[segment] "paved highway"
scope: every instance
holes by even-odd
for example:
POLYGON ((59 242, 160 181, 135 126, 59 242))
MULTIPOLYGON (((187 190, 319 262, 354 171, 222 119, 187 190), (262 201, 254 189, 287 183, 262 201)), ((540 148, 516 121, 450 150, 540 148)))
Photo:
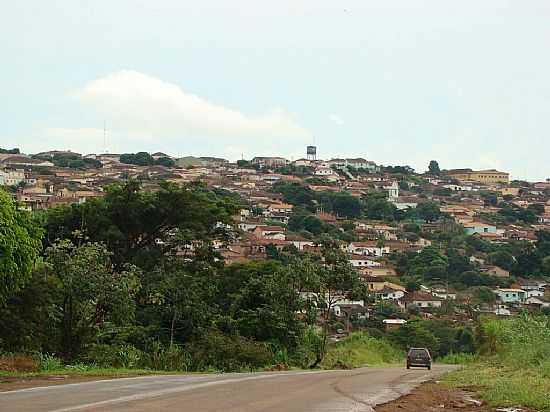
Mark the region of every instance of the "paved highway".
POLYGON ((367 368, 339 371, 296 371, 267 373, 151 376, 87 382, 0 392, 0 412, 62 412, 85 411, 115 412, 174 411, 202 412, 209 411, 238 412, 282 412, 307 411, 324 412, 329 411, 372 412, 375 405, 398 398, 423 382, 434 378, 451 369, 451 367, 436 365, 430 372, 424 369, 386 368, 367 368))

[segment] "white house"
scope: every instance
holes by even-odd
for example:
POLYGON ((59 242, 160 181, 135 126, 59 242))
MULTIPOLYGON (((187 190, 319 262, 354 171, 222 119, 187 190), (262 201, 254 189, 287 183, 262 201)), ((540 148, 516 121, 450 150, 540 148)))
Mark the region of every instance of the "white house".
POLYGON ((315 176, 329 176, 336 175, 336 173, 333 169, 324 167, 320 167, 316 169, 314 173, 315 176))
POLYGON ((380 247, 376 245, 376 242, 352 242, 347 246, 347 251, 352 254, 368 256, 376 256, 380 257, 384 254, 390 254, 390 246, 382 246, 380 247))
POLYGON ((362 255, 352 255, 349 259, 350 263, 355 267, 370 267, 381 266, 381 263, 377 262, 362 255))
POLYGON ((17 185, 25 180, 25 175, 24 170, 18 169, 12 169, 8 168, 0 171, 0 186, 13 186, 17 185))
POLYGON ((417 292, 410 293, 410 294, 403 298, 401 298, 406 308, 413 306, 413 307, 424 308, 424 309, 439 308, 442 306, 442 299, 434 296, 430 293, 422 292, 417 292))
POLYGON ((397 181, 392 181, 390 185, 384 186, 384 191, 385 189, 388 193, 388 197, 391 199, 395 199, 399 197, 399 187, 397 181))
POLYGON ((405 291, 400 290, 389 287, 383 287, 385 288, 381 290, 376 292, 376 296, 377 296, 383 300, 397 300, 402 299, 405 295, 405 291))

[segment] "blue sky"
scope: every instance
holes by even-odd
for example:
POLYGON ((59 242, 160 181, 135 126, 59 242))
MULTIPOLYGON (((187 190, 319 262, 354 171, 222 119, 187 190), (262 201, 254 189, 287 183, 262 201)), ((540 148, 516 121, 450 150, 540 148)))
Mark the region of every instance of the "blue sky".
POLYGON ((513 177, 540 180, 550 176, 550 2, 543 0, 490 1, 404 0, 380 1, 264 0, 93 0, 3 1, 0 19, 0 95, 2 103, 0 147, 19 146, 25 153, 57 148, 85 152, 103 152, 103 123, 108 127, 108 151, 116 152, 161 150, 174 155, 215 155, 234 159, 269 154, 303 158, 306 144, 316 143, 321 157, 361 156, 383 164, 407 164, 424 171, 430 159, 437 159, 442 167, 498 168, 511 172, 513 177))

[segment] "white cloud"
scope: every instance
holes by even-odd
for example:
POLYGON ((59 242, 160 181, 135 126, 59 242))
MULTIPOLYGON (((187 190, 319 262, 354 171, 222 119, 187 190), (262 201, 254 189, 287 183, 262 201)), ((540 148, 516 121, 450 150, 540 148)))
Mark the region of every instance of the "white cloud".
POLYGON ((310 132, 297 124, 290 114, 282 109, 276 108, 267 113, 257 116, 250 116, 235 110, 208 101, 184 90, 179 86, 138 72, 125 70, 117 72, 90 82, 72 94, 83 104, 92 106, 104 116, 113 120, 119 133, 146 135, 158 137, 165 136, 190 136, 248 138, 281 138, 299 140, 304 140, 310 137, 310 132))
POLYGON ((345 123, 344 120, 339 115, 335 114, 330 114, 328 118, 329 118, 329 120, 339 126, 345 125, 343 124, 345 123))

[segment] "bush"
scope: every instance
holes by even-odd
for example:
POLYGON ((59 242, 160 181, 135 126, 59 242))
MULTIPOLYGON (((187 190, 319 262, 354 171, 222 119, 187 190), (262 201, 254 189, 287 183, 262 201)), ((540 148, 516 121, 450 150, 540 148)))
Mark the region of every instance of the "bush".
POLYGON ((404 352, 398 349, 386 340, 373 338, 367 333, 359 332, 352 334, 347 338, 331 347, 322 363, 323 367, 328 369, 337 368, 352 368, 370 365, 380 365, 396 363, 404 360, 404 352))
POLYGON ((63 369, 63 364, 61 360, 52 355, 48 354, 38 354, 40 365, 40 371, 44 372, 57 371, 63 369))
POLYGON ((96 344, 89 347, 85 356, 84 360, 88 363, 107 368, 125 368, 129 369, 143 367, 146 359, 143 352, 131 345, 116 345, 96 344))
POLYGON ((479 360, 479 358, 477 355, 470 353, 451 353, 438 359, 438 363, 457 365, 470 364, 475 362, 479 360))
POLYGON ((229 372, 249 370, 254 370, 265 367, 272 364, 274 359, 272 353, 266 345, 240 336, 228 336, 216 331, 210 331, 185 347, 191 355, 193 370, 201 371, 214 370, 229 372))
POLYGON ((192 367, 192 360, 190 354, 186 352, 182 346, 176 345, 165 347, 158 341, 154 341, 148 345, 147 352, 149 355, 149 359, 148 366, 154 370, 177 371, 190 371, 192 367))

